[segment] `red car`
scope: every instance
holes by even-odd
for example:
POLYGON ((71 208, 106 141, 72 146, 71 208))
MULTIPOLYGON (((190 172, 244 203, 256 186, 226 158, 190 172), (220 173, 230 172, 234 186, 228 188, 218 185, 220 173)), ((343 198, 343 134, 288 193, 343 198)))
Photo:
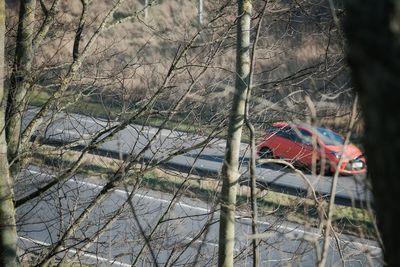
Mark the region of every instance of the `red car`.
POLYGON ((366 173, 366 160, 361 151, 357 147, 352 144, 348 144, 344 149, 344 138, 338 134, 328 129, 319 127, 315 128, 307 124, 295 125, 284 122, 276 122, 271 129, 257 146, 258 155, 262 158, 282 158, 286 160, 301 164, 311 168, 313 164, 313 152, 315 155, 315 163, 317 167, 317 174, 322 170, 321 162, 325 162, 325 174, 330 174, 335 172, 338 167, 339 173, 348 175, 366 173), (342 164, 338 166, 340 158, 342 158, 342 164), (313 146, 313 137, 315 141, 313 146))

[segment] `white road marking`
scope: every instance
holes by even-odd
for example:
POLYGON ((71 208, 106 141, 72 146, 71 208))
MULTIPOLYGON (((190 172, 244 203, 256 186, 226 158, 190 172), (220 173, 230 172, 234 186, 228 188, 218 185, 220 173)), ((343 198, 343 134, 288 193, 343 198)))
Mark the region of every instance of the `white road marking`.
MULTIPOLYGON (((277 226, 275 224, 274 228, 283 232, 289 232, 302 234, 317 237, 321 235, 311 231, 307 231, 296 227, 286 226, 281 225, 277 226)), ((377 253, 381 251, 380 247, 369 244, 361 243, 356 241, 346 240, 341 240, 347 242, 360 247, 363 248, 367 247, 371 249, 378 250, 377 253)), ((208 213, 211 211, 206 208, 199 207, 188 205, 190 204, 185 204, 181 202, 176 202, 179 206, 208 213)), ((170 200, 154 197, 137 193, 136 196, 147 199, 164 203, 170 203, 170 200)), ((95 188, 103 188, 103 186, 87 182, 81 181, 76 181, 76 182, 95 188)), ((35 174, 44 175, 49 175, 51 178, 56 176, 52 175, 39 172, 34 170, 28 169, 28 171, 35 174)), ((246 222, 251 224, 251 218, 244 218, 240 216, 235 216, 235 218, 246 222)), ((261 221, 257 221, 257 224, 262 225, 268 227, 272 224, 267 222, 261 221)), ((114 191, 120 194, 126 194, 126 191, 118 189, 114 191)))
MULTIPOLYGON (((78 253, 81 255, 90 259, 94 259, 97 261, 99 261, 107 263, 112 265, 128 267, 129 266, 130 267, 131 265, 129 264, 104 258, 91 253, 84 252, 76 250, 76 249, 71 248, 67 250, 67 253, 77 254, 78 253)), ((50 246, 51 244, 29 238, 19 236, 18 238, 24 241, 32 242, 32 243, 44 246, 50 246)))
MULTIPOLYGON (((163 203, 170 203, 170 200, 168 200, 160 198, 150 196, 138 193, 136 193, 135 196, 146 199, 156 201, 163 203)), ((210 210, 205 208, 197 207, 182 203, 183 202, 177 202, 178 205, 182 207, 186 207, 187 208, 204 212, 210 212, 210 210)), ((90 187, 97 188, 103 188, 103 186, 87 182, 81 181, 76 181, 76 182, 90 187)), ((126 191, 118 189, 117 189, 113 192, 126 195, 126 191)))

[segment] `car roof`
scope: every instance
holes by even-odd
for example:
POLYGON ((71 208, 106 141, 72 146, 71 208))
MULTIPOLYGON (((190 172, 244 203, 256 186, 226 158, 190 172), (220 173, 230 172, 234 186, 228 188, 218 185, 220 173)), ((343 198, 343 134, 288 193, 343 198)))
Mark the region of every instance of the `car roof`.
POLYGON ((280 121, 272 124, 273 127, 282 130, 286 130, 295 128, 298 130, 305 130, 309 132, 315 132, 316 130, 316 128, 306 123, 290 123, 282 121, 280 121))
POLYGON ((272 124, 273 126, 277 128, 282 128, 290 126, 288 125, 290 124, 286 122, 282 122, 282 121, 280 122, 276 122, 272 124))
POLYGON ((281 121, 277 122, 274 122, 272 125, 273 127, 278 128, 282 128, 289 127, 293 128, 293 127, 301 129, 313 130, 311 129, 316 128, 306 123, 291 123, 281 121))

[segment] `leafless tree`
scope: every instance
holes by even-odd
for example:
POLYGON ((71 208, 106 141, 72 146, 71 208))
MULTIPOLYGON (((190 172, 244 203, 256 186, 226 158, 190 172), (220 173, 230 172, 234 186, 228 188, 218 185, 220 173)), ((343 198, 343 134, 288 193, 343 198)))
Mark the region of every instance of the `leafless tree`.
MULTIPOLYGON (((200 32, 194 32, 193 36, 178 46, 167 72, 163 74, 156 89, 149 90, 149 97, 132 112, 126 107, 122 107, 121 112, 114 115, 119 121, 113 122, 108 119, 102 124, 94 120, 95 130, 85 129, 84 122, 80 122, 81 118, 74 118, 74 114, 68 115, 67 108, 83 98, 95 94, 95 86, 111 86, 101 82, 102 76, 87 68, 98 60, 105 60, 96 56, 98 40, 104 32, 127 20, 136 16, 139 11, 131 15, 120 18, 115 15, 124 1, 117 1, 111 5, 109 11, 96 23, 96 18, 91 17, 92 2, 81 1, 81 12, 77 17, 78 27, 73 37, 73 43, 70 63, 53 67, 60 79, 47 87, 52 88, 49 96, 37 111, 30 114, 33 118, 26 124, 22 120, 34 88, 41 88, 42 84, 38 82, 42 77, 35 77, 32 67, 41 48, 43 41, 50 41, 49 36, 57 29, 53 29, 62 8, 60 1, 45 2, 40 0, 41 8, 36 8, 36 1, 21 1, 20 14, 18 25, 15 58, 8 93, 6 124, 3 133, 7 133, 8 143, 8 160, 13 180, 31 164, 32 155, 59 154, 60 168, 57 175, 53 175, 38 184, 35 189, 19 195, 15 201, 17 208, 25 209, 26 205, 33 208, 48 197, 52 197, 54 187, 64 190, 59 186, 66 183, 81 169, 88 154, 107 141, 111 141, 136 120, 140 118, 150 119, 160 111, 163 119, 156 132, 149 135, 148 140, 140 140, 144 127, 138 128, 139 136, 133 144, 128 146, 127 156, 113 173, 108 176, 108 181, 100 191, 96 193, 87 204, 59 215, 60 226, 56 241, 50 242, 48 251, 41 254, 39 265, 48 265, 55 256, 69 248, 79 248, 78 244, 70 243, 78 237, 76 231, 88 223, 86 219, 97 210, 99 206, 116 187, 132 176, 132 172, 137 172, 136 177, 144 175, 172 158, 208 144, 219 131, 214 130, 209 136, 202 140, 193 139, 186 148, 182 141, 191 136, 183 137, 171 131, 167 137, 175 142, 174 147, 162 137, 165 126, 181 112, 182 106, 187 106, 187 99, 194 91, 203 75, 209 68, 225 39, 224 34, 203 48, 193 49, 200 32), (176 91, 175 98, 164 108, 156 108, 160 100, 169 95, 168 91, 181 81, 185 81, 181 89, 176 91), (82 149, 71 162, 63 162, 64 154, 78 145, 82 149), (53 140, 59 135, 59 140, 68 143, 55 148, 44 147, 40 141, 53 140), (199 63, 197 53, 201 50, 208 54, 199 63), (60 132, 54 132, 54 126, 61 122, 60 132), (63 218, 68 215, 72 217, 63 225, 63 218), (79 84, 84 87, 76 90, 79 84), (38 22, 39 28, 34 27, 38 22), (137 166, 140 161, 144 164, 137 166)), ((130 80, 123 76, 135 74, 135 62, 131 62, 113 72, 122 83, 130 80)), ((120 209, 111 214, 101 227, 106 229, 123 210, 123 204, 120 209)), ((97 235, 101 235, 103 231, 99 231, 87 237, 87 244, 98 239, 97 235)), ((224 119, 216 116, 210 118, 210 123, 216 122, 220 126, 224 119)), ((220 12, 209 23, 215 23, 221 16, 220 12)), ((23 184, 29 180, 21 179, 15 185, 23 184)), ((20 222, 23 228, 23 217, 29 215, 21 215, 20 222)), ((59 204, 56 210, 63 210, 63 205, 59 204)), ((15 258, 15 243, 12 250, 15 258)), ((137 188, 140 184, 140 180, 135 183, 137 188)), ((16 223, 9 223, 15 229, 16 223)), ((52 66, 45 67, 51 71, 52 66)), ((183 117, 181 123, 188 119, 183 117)), ((6 175, 2 181, 7 182, 6 175)), ((189 113, 189 117, 195 116, 189 113)))
POLYGON ((5 119, 4 100, 5 96, 4 79, 4 64, 5 60, 4 53, 5 35, 6 31, 5 26, 5 19, 6 15, 5 10, 5 4, 3 0, 0 3, 0 99, 1 103, 0 112, 0 127, 1 131, 0 136, 0 147, 1 151, 0 156, 0 202, 1 200, 0 215, 1 224, 0 241, 1 252, 0 257, 0 264, 7 266, 16 266, 16 241, 15 212, 13 202, 13 185, 12 178, 9 174, 9 166, 7 156, 7 145, 5 135, 5 119))
POLYGON ((235 223, 236 192, 239 179, 239 162, 241 138, 244 119, 246 99, 250 75, 250 25, 252 9, 252 1, 238 1, 238 9, 237 38, 236 75, 235 90, 227 135, 226 151, 221 175, 223 180, 221 195, 221 216, 219 238, 219 266, 233 266, 234 251, 235 223))
MULTIPOLYGON (((338 107, 339 100, 347 99, 346 84, 340 55, 339 34, 324 16, 325 6, 306 1, 286 2, 254 2, 255 17, 234 13, 237 3, 233 1, 210 1, 202 3, 207 13, 200 28, 196 24, 196 2, 156 1, 144 6, 136 1, 73 1, 68 4, 58 0, 8 2, 5 47, 5 83, 2 146, 8 153, 3 155, 2 182, 13 185, 3 192, 2 204, 9 203, 8 219, 13 219, 16 207, 16 222, 2 220, 2 229, 11 230, 13 243, 2 242, 2 247, 11 246, 5 265, 11 265, 16 259, 16 224, 18 233, 18 257, 31 265, 48 265, 70 262, 93 264, 129 263, 173 266, 178 265, 215 265, 226 257, 216 251, 229 247, 229 265, 252 261, 251 240, 246 234, 258 234, 246 228, 250 206, 242 200, 251 194, 242 193, 235 213, 236 192, 231 191, 228 206, 225 192, 246 177, 247 144, 242 142, 239 132, 244 120, 244 101, 239 105, 230 99, 239 99, 232 85, 236 81, 242 92, 240 100, 247 100, 247 123, 254 126, 252 151, 254 164, 255 142, 270 122, 279 119, 295 121, 312 117, 302 101, 307 96, 314 101, 319 115, 328 121, 339 108, 346 109, 350 104, 338 107), (237 111, 235 134, 227 138, 235 141, 235 155, 226 161, 232 163, 233 183, 224 185, 220 193, 221 181, 204 177, 218 178, 216 171, 202 175, 204 159, 216 163, 223 158, 229 108, 237 111), (253 44, 253 81, 249 83, 248 69, 242 73, 236 71, 233 63, 238 36, 233 29, 246 18, 246 55, 249 51, 250 40, 259 40, 257 45, 253 44), (218 247, 218 229, 220 217, 222 222, 238 222, 237 245, 220 239, 223 245, 218 247), (302 34, 311 32, 317 28, 317 49, 296 48, 295 40, 302 44, 302 34), (267 15, 258 26, 259 32, 251 27, 250 20, 260 21, 264 8, 267 15), (250 99, 245 92, 250 86, 253 91, 250 99), (143 21, 143 14, 148 10, 150 15, 143 21), (205 203, 193 199, 197 197, 209 201, 205 203), (172 193, 164 194, 149 188, 172 193), (17 192, 13 199, 12 188, 17 192)), ((290 215, 273 216, 282 210, 275 206, 273 210, 259 209, 259 217, 252 220, 262 236, 254 243, 265 252, 289 255, 275 250, 284 239, 273 236, 274 232, 284 232, 283 223, 290 215)), ((312 182, 322 177, 305 175, 289 162, 279 162, 276 173, 286 166, 293 169, 309 187, 312 211, 325 220, 324 203, 314 191, 312 182)), ((307 251, 303 241, 293 252, 293 262, 301 261, 307 251)), ((254 184, 262 188, 257 198, 263 203, 263 196, 272 192, 253 178, 254 184)), ((308 199, 299 198, 284 214, 298 210, 308 199)), ((312 242, 318 244, 322 231, 312 242)), ((228 145, 227 156, 234 149, 228 145)), ((258 206, 253 202, 253 215, 258 206)), ((222 176, 228 173, 225 165, 222 176)))

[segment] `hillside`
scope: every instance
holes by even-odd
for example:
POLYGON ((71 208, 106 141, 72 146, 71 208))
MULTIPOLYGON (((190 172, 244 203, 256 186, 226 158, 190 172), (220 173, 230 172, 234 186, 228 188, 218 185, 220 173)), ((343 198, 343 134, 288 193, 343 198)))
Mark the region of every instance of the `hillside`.
MULTIPOLYGON (((253 107, 256 120, 263 122, 279 118, 305 119, 310 114, 303 97, 308 94, 316 102, 322 116, 332 117, 337 115, 338 103, 345 104, 339 108, 342 114, 347 113, 352 97, 348 91, 348 75, 343 59, 343 38, 332 17, 329 1, 278 1, 268 4, 264 17, 256 52, 253 107)), ((147 99, 151 98, 162 84, 177 53, 183 49, 198 31, 196 0, 152 1, 145 18, 142 2, 128 0, 113 15, 110 24, 117 23, 99 36, 69 92, 83 91, 87 101, 100 101, 107 107, 115 107, 123 113, 134 110, 147 99)), ((205 1, 204 12, 204 23, 201 34, 190 47, 185 56, 176 66, 177 70, 168 82, 172 91, 168 90, 159 96, 153 107, 160 112, 169 109, 177 96, 183 93, 201 71, 201 66, 208 65, 207 70, 196 81, 185 102, 189 109, 197 112, 193 116, 208 119, 228 105, 234 82, 235 56, 235 28, 236 8, 233 2, 221 9, 225 1, 205 1)), ((35 56, 34 78, 48 88, 60 82, 60 77, 66 73, 65 63, 71 62, 74 37, 82 10, 80 0, 72 0, 67 2, 62 1, 56 24, 52 27, 48 37, 35 56)), ((97 0, 89 4, 80 52, 100 24, 115 1, 97 0)), ((17 5, 15 1, 8 1, 9 19, 8 25, 10 40, 15 37, 17 5)), ((253 27, 255 27, 263 4, 255 2, 253 27)), ((39 6, 35 12, 38 18, 37 29, 44 15, 39 6)), ((343 13, 338 5, 335 11, 339 17, 343 13)), ((12 59, 13 49, 9 45, 10 63, 12 59)), ((44 1, 48 9, 52 1, 44 1)))

